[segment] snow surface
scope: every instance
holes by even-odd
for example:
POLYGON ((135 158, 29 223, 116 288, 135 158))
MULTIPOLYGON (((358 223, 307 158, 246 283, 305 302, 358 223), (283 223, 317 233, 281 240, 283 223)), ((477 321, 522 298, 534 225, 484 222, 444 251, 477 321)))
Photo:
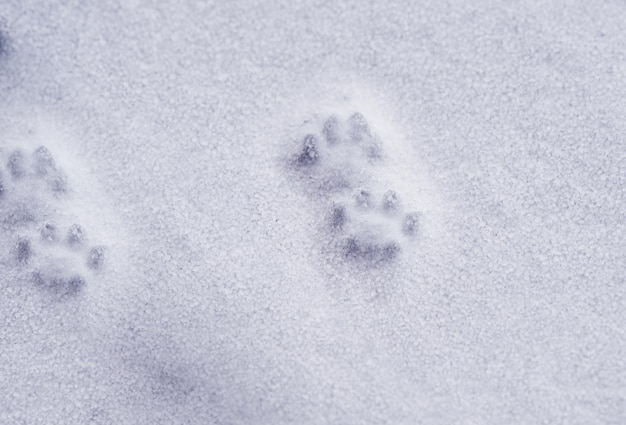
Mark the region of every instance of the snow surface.
POLYGON ((622 2, 313 2, 187 2, 163 1, 48 2, 3 0, 0 4, 0 424, 450 424, 626 424, 626 231, 626 4, 622 2), (340 143, 325 140, 325 124, 333 116, 339 124, 340 143), (382 200, 389 189, 400 197, 399 209, 387 210, 382 200), (402 231, 406 212, 420 217, 415 232, 402 231), (354 117, 364 117, 369 132, 354 131, 354 117), (85 232, 80 241, 68 233, 74 224, 85 232), (316 135, 315 149, 305 150, 306 135, 316 135), (15 171, 15 151, 23 158, 23 174, 15 171), (336 205, 344 207, 345 221, 333 219, 336 205))

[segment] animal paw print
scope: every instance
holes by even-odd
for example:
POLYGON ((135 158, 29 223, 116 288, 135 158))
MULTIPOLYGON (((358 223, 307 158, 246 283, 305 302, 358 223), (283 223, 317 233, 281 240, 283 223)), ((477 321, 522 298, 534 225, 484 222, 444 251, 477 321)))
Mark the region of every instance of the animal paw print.
POLYGON ((40 146, 27 155, 21 148, 7 153, 0 151, 0 158, 5 166, 6 174, 0 171, 0 214, 1 232, 5 242, 4 247, 8 254, 8 262, 13 264, 38 288, 58 298, 65 298, 77 296, 87 284, 87 277, 92 276, 105 266, 105 247, 98 245, 91 246, 87 230, 66 214, 66 210, 72 199, 66 174, 56 163, 54 156, 45 146, 40 146))
POLYGON ((330 205, 327 220, 327 230, 344 260, 370 267, 377 267, 393 261, 411 241, 419 235, 422 214, 413 210, 393 187, 388 176, 393 173, 380 138, 372 129, 366 117, 361 112, 355 112, 345 117, 335 114, 308 123, 308 131, 301 137, 299 150, 291 159, 292 166, 312 200, 326 202, 330 205))

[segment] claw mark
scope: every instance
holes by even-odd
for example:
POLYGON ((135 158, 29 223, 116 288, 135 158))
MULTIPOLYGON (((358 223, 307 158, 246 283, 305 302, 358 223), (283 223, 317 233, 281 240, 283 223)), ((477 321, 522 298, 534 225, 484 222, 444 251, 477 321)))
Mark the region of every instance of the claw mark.
POLYGON ((20 150, 16 150, 11 153, 7 162, 7 167, 11 175, 14 179, 18 179, 24 176, 26 172, 24 155, 20 150))
POLYGON ((405 235, 412 236, 416 234, 419 229, 420 221, 420 213, 410 213, 405 216, 402 226, 402 231, 405 235))
POLYGON ((29 240, 25 239, 20 239, 17 243, 17 255, 16 255, 18 263, 22 264, 26 264, 29 260, 31 256, 31 245, 29 240))
POLYGON ((104 259, 104 247, 99 246, 91 249, 89 253, 87 264, 89 268, 94 270, 98 270, 103 267, 104 259))
POLYGON ((68 230, 67 239, 68 244, 72 247, 77 247, 82 245, 85 239, 85 235, 83 230, 81 226, 77 224, 73 224, 68 230))
POLYGON ((319 154, 317 146, 318 142, 316 137, 310 134, 305 137, 303 143, 303 147, 297 161, 299 165, 304 166, 309 166, 313 165, 317 163, 319 159, 319 154))

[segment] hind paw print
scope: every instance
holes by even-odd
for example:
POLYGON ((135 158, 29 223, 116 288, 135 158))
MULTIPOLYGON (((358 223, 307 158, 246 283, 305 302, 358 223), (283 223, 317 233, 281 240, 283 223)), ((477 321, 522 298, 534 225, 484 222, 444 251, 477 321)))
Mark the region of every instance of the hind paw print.
POLYGON ((334 205, 330 208, 329 219, 329 229, 334 237, 341 240, 340 244, 343 257, 348 260, 371 266, 377 266, 394 260, 401 252, 403 247, 418 235, 421 215, 417 212, 404 212, 404 208, 397 193, 392 190, 388 190, 381 196, 376 196, 372 191, 364 189, 358 189, 351 192, 333 194, 334 205))

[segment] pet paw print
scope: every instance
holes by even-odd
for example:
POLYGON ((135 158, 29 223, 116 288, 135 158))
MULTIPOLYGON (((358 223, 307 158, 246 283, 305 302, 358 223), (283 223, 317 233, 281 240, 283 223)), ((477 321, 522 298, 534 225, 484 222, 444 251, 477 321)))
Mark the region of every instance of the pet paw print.
POLYGON ((105 247, 97 244, 92 245, 88 232, 81 224, 72 221, 65 211, 70 203, 76 202, 71 195, 67 176, 47 147, 41 146, 28 153, 19 148, 7 153, 0 151, 0 155, 5 171, 0 173, 0 231, 3 235, 5 252, 13 264, 28 277, 34 286, 58 298, 66 298, 76 296, 82 291, 91 276, 99 272, 105 265, 105 247))
POLYGON ((391 262, 399 256, 405 247, 418 237, 423 216, 396 190, 388 177, 393 172, 382 140, 373 130, 365 116, 358 111, 346 116, 336 114, 308 123, 308 131, 301 136, 298 150, 290 161, 309 197, 315 202, 323 202, 329 205, 327 221, 328 234, 338 248, 341 256, 344 260, 370 267, 377 267, 391 262))

